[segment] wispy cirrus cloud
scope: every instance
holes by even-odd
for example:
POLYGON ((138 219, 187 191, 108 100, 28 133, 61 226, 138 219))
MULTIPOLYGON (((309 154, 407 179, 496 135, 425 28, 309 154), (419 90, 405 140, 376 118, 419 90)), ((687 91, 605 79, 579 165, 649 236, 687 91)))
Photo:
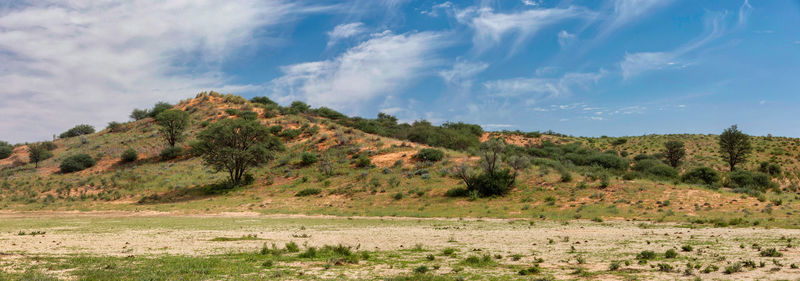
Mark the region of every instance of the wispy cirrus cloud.
POLYGON ((355 113, 368 102, 379 97, 396 93, 437 63, 435 51, 449 44, 445 34, 434 32, 423 32, 400 34, 388 32, 373 34, 372 38, 350 49, 333 59, 295 64, 283 67, 284 75, 272 81, 269 86, 273 94, 278 100, 287 102, 296 99, 305 100, 312 104, 337 107, 355 113))
POLYGON ((335 26, 334 29, 328 32, 329 41, 328 42, 328 46, 334 45, 340 40, 360 35, 367 32, 366 28, 362 22, 351 22, 353 23, 342 24, 335 26))
POLYGON ((686 43, 675 49, 670 51, 652 52, 643 52, 627 53, 619 65, 622 72, 623 79, 627 80, 644 72, 668 68, 681 68, 691 64, 691 62, 684 58, 688 54, 708 44, 721 37, 726 31, 726 26, 724 25, 725 13, 716 13, 710 15, 706 20, 706 34, 699 38, 686 43))
MULTIPOLYGON (((89 122, 99 127, 112 120, 125 120, 131 107, 147 105, 158 99, 176 100, 203 89, 250 89, 257 86, 245 85, 230 85, 225 76, 218 71, 218 67, 231 52, 248 45, 258 30, 268 33, 271 27, 292 21, 295 17, 311 12, 326 10, 321 7, 308 7, 293 3, 275 0, 210 1, 173 1, 139 0, 111 1, 40 1, 32 0, 5 7, 0 15, 0 70, 0 94, 3 98, 0 108, 0 132, 9 141, 42 139, 80 122, 89 122)), ((270 39, 265 37, 263 43, 269 45, 270 39)))
POLYGON ((472 6, 461 10, 456 10, 455 16, 457 21, 472 28, 474 32, 473 43, 478 51, 484 51, 491 47, 498 45, 509 36, 513 36, 512 53, 518 47, 531 38, 540 30, 545 27, 570 19, 590 16, 592 12, 582 7, 570 6, 566 8, 553 8, 531 9, 518 12, 509 13, 495 12, 492 8, 472 6))
POLYGON ((569 95, 575 90, 587 90, 591 86, 595 84, 608 73, 601 68, 598 72, 571 72, 555 78, 541 77, 528 77, 507 79, 488 81, 483 84, 488 94, 493 97, 514 98, 522 100, 526 104, 530 105, 534 104, 540 100, 544 99, 569 95))
POLYGON ((604 26, 600 32, 598 37, 604 37, 623 27, 641 19, 659 9, 667 6, 671 4, 674 0, 613 0, 611 10, 612 12, 605 22, 604 26))
POLYGON ((440 71, 439 74, 445 82, 446 84, 458 87, 462 89, 469 89, 472 85, 474 77, 485 70, 489 65, 488 63, 480 62, 474 62, 461 59, 456 61, 451 69, 440 71))

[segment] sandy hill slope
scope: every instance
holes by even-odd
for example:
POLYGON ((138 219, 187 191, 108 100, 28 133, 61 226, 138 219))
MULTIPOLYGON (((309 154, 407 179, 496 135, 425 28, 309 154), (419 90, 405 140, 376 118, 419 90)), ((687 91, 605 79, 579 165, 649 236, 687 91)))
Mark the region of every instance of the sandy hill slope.
MULTIPOLYGON (((728 188, 715 188, 685 184, 676 179, 626 178, 624 172, 610 173, 591 167, 576 167, 539 159, 518 175, 514 189, 507 196, 487 198, 445 196, 448 190, 464 186, 452 171, 461 164, 475 165, 479 158, 475 149, 455 150, 441 148, 446 158, 435 163, 421 162, 413 158, 425 145, 368 133, 346 126, 342 122, 311 113, 300 113, 248 101, 236 96, 205 93, 181 102, 173 107, 190 113, 192 121, 185 147, 208 124, 226 118, 236 118, 244 112, 253 111, 264 126, 274 127, 287 147, 268 165, 251 170, 256 183, 224 192, 212 192, 209 187, 226 179, 225 175, 212 171, 198 159, 188 156, 166 161, 158 156, 165 146, 151 117, 88 135, 55 140, 54 157, 41 162, 38 169, 27 162, 26 146, 16 147, 12 156, 0 161, 0 209, 17 211, 36 210, 77 210, 170 211, 188 213, 239 211, 341 215, 348 216, 489 217, 563 219, 631 219, 741 225, 766 224, 796 227, 797 194, 791 190, 798 180, 797 162, 799 139, 756 137, 754 155, 745 167, 753 170, 761 160, 779 163, 785 172, 774 180, 781 188, 755 196, 737 193, 728 188), (78 153, 86 153, 98 160, 98 164, 84 171, 62 174, 58 168, 62 159, 78 153), (122 164, 119 156, 129 147, 139 152, 139 161, 122 164), (313 153, 320 161, 311 165, 301 165, 301 153, 313 153), (370 158, 372 166, 361 168, 355 163, 359 157, 370 158)), ((723 170, 724 166, 716 155, 715 135, 657 135, 629 137, 621 144, 614 138, 584 138, 542 134, 522 134, 491 132, 482 136, 482 142, 497 136, 520 148, 540 146, 544 143, 573 144, 600 151, 615 150, 617 155, 630 159, 639 154, 658 153, 666 140, 679 139, 686 142, 689 155, 682 170, 701 165, 723 170)))

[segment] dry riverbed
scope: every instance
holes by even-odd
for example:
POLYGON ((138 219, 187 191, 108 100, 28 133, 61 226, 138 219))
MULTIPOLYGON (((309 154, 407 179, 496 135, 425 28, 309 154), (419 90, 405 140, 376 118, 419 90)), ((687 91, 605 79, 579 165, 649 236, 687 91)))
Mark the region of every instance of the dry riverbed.
POLYGON ((73 280, 108 271, 121 279, 138 279, 147 265, 153 263, 163 279, 249 280, 270 279, 378 279, 390 277, 436 280, 530 279, 649 280, 701 279, 706 280, 800 280, 800 230, 752 228, 692 228, 676 225, 621 221, 604 222, 574 221, 568 223, 536 220, 376 218, 354 218, 299 216, 266 216, 250 213, 207 215, 183 215, 158 213, 1 213, 0 218, 0 269, 8 279, 24 279, 25 274, 38 274, 66 280, 73 280), (168 265, 172 257, 203 263, 202 270, 195 272, 193 268, 179 271, 158 267, 168 265), (348 254, 333 250, 325 252, 325 246, 346 246, 348 254), (320 249, 319 256, 303 255, 309 248, 320 249), (295 243, 299 248, 293 252, 286 243, 295 243), (654 257, 643 257, 643 251, 653 251, 654 257), (678 254, 674 257, 664 256, 671 249, 678 254))

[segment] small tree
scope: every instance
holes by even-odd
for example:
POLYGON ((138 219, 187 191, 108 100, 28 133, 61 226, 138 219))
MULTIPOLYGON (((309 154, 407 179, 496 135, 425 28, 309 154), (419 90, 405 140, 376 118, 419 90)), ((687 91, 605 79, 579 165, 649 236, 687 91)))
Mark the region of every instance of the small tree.
POLYGON ((35 168, 38 168, 38 163, 49 158, 53 156, 53 154, 48 148, 46 144, 40 143, 35 144, 28 145, 29 158, 30 162, 35 164, 35 168))
POLYGON ((160 114, 161 113, 172 108, 174 106, 164 101, 156 103, 152 109, 148 111, 148 116, 150 117, 154 117, 154 118, 160 114))
POLYGON ((677 168, 686 154, 685 146, 683 142, 672 140, 674 141, 669 141, 665 143, 665 147, 663 152, 665 159, 668 164, 674 168, 677 168))
POLYGON ((193 154, 202 157, 205 163, 218 171, 228 171, 230 183, 234 185, 239 185, 247 169, 263 165, 273 158, 272 151, 281 149, 282 145, 279 140, 269 134, 268 129, 256 121, 236 118, 222 120, 212 124, 206 129, 197 135, 198 140, 191 145, 193 154))
POLYGON ((95 132, 95 128, 93 126, 85 124, 81 124, 74 127, 62 133, 59 137, 62 138, 67 138, 79 136, 84 135, 91 134, 95 132))
POLYGON ((164 111, 156 116, 156 123, 162 127, 158 130, 170 147, 174 147, 176 143, 181 142, 184 138, 184 132, 189 126, 190 122, 188 113, 181 110, 174 109, 164 111))
POLYGON ((136 121, 144 119, 151 116, 149 110, 145 109, 134 109, 130 115, 129 117, 134 120, 136 121))
POLYGON ((750 153, 752 149, 749 136, 743 133, 738 129, 737 125, 734 125, 729 128, 724 130, 722 134, 720 135, 719 140, 720 151, 722 159, 729 164, 730 171, 734 171, 736 165, 745 161, 750 153))
POLYGON ((13 151, 13 146, 8 143, 4 141, 0 141, 0 159, 4 159, 10 157, 13 151))

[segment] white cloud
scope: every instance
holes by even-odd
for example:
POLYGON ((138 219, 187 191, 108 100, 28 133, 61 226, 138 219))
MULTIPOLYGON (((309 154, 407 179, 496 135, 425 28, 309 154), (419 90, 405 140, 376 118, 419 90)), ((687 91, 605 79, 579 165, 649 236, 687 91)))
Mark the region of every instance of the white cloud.
POLYGON ((725 14, 714 14, 706 19, 706 26, 707 34, 697 39, 691 41, 673 50, 664 52, 648 52, 626 53, 624 58, 619 64, 622 71, 623 79, 627 79, 648 71, 669 68, 682 68, 687 66, 692 63, 685 62, 684 56, 689 53, 712 42, 722 36, 725 32, 725 27, 721 25, 725 14))
POLYGON ((622 62, 620 62, 623 78, 628 79, 634 76, 647 71, 659 69, 666 67, 672 64, 674 64, 675 54, 664 52, 642 52, 638 53, 626 54, 622 62))
POLYGON ((532 9, 514 13, 496 13, 493 9, 486 7, 479 8, 473 6, 456 12, 456 18, 458 22, 468 25, 474 30, 473 43, 479 51, 482 51, 499 44, 503 41, 505 37, 513 34, 516 38, 512 47, 512 51, 521 44, 532 37, 541 29, 547 26, 569 19, 587 16, 589 13, 586 9, 572 6, 566 8, 532 9))
POLYGON ((433 17, 438 17, 438 10, 446 10, 454 8, 454 7, 453 3, 447 1, 439 4, 433 5, 430 11, 424 11, 426 10, 421 11, 421 14, 427 15, 433 17))
POLYGON ((563 47, 571 44, 575 41, 576 37, 574 34, 569 34, 566 30, 562 30, 562 31, 558 33, 558 41, 559 45, 563 47))
POLYGON ((295 15, 311 11, 298 5, 279 1, 197 1, 122 0, 116 1, 32 1, 5 9, 0 15, 0 81, 2 101, 0 107, 0 135, 11 141, 28 141, 46 138, 77 123, 87 122, 102 127, 110 120, 125 120, 132 107, 147 106, 160 99, 172 101, 191 96, 199 90, 224 88, 228 83, 227 79, 217 71, 219 64, 233 51, 251 43, 256 30, 269 31, 268 27, 288 22, 295 15))
POLYGON ((286 102, 296 99, 305 100, 312 104, 332 106, 353 112, 358 110, 361 106, 379 96, 391 94, 405 87, 417 77, 438 62, 434 54, 435 51, 449 43, 443 34, 432 32, 409 33, 396 35, 388 32, 373 34, 372 38, 349 50, 334 59, 296 64, 283 67, 284 75, 272 81, 271 86, 274 96, 280 100, 286 102))
POLYGON ((738 15, 738 22, 739 26, 743 26, 747 24, 747 21, 749 16, 752 12, 753 7, 749 4, 749 0, 745 0, 741 6, 740 7, 738 15))
POLYGON ((521 0, 522 3, 527 6, 538 6, 540 3, 538 1, 534 0, 521 0))
POLYGON ((341 24, 336 26, 332 31, 328 32, 329 39, 328 44, 329 46, 335 44, 337 41, 359 35, 367 32, 366 28, 365 28, 363 23, 359 22, 352 22, 354 23, 341 24))
POLYGON ((517 78, 489 81, 484 83, 485 88, 491 96, 504 97, 524 97, 528 99, 528 103, 532 103, 537 99, 561 96, 571 94, 573 90, 578 89, 586 90, 590 86, 596 83, 606 75, 606 71, 602 69, 597 72, 589 73, 567 73, 559 78, 545 78, 539 77, 521 78, 517 78))
POLYGON ((460 87, 463 89, 469 88, 472 84, 472 78, 476 75, 484 71, 489 65, 483 62, 473 62, 462 60, 457 60, 452 69, 439 72, 439 74, 445 82, 446 84, 460 87))
POLYGON ((647 15, 648 15, 659 8, 664 7, 670 4, 673 0, 613 0, 613 12, 605 27, 601 32, 601 36, 606 35, 647 15))

